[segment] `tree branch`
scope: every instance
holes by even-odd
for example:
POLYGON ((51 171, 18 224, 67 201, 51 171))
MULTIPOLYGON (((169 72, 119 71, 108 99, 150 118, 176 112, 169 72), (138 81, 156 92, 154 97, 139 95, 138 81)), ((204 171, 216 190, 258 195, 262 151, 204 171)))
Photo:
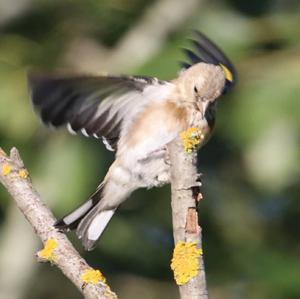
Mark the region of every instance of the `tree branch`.
POLYGON ((92 269, 74 248, 65 235, 57 231, 53 226, 55 219, 51 212, 42 201, 39 194, 33 187, 27 172, 17 150, 13 147, 9 157, 0 147, 0 181, 9 192, 19 208, 31 225, 36 233, 47 248, 48 240, 54 240, 56 245, 53 249, 53 253, 48 260, 57 266, 73 283, 83 294, 87 299, 109 299, 116 298, 116 295, 112 292, 107 284, 103 281, 99 281, 92 283, 85 283, 82 275, 92 269))
POLYGON ((198 225, 197 204, 202 197, 199 191, 200 184, 196 166, 197 154, 195 150, 191 152, 186 152, 182 141, 179 137, 168 146, 171 164, 171 171, 172 209, 173 231, 175 244, 175 248, 172 263, 176 281, 179 286, 181 299, 207 299, 208 295, 206 283, 204 264, 202 254, 202 239, 200 226, 198 225), (181 248, 181 255, 176 256, 176 250, 181 248), (195 266, 193 267, 192 259, 195 259, 195 266), (181 262, 177 259, 184 259, 181 262))

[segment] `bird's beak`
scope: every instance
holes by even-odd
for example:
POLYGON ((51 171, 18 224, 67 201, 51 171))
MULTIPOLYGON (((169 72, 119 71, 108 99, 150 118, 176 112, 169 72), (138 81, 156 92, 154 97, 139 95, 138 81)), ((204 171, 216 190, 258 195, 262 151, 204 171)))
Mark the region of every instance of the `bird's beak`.
POLYGON ((206 118, 205 117, 205 113, 209 103, 209 101, 201 101, 200 105, 202 106, 198 108, 200 109, 202 115, 202 119, 206 118))

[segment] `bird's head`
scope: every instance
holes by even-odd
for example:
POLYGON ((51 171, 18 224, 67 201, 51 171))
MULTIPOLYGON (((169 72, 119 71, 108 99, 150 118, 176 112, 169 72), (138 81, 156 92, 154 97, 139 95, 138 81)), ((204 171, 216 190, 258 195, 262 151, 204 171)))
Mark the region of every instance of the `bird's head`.
POLYGON ((194 50, 183 49, 189 60, 188 62, 181 62, 183 69, 178 78, 179 92, 181 96, 181 101, 186 102, 191 102, 197 105, 203 116, 206 112, 207 108, 215 107, 216 100, 220 95, 224 94, 234 86, 237 80, 237 73, 234 66, 228 58, 218 46, 202 33, 198 31, 194 31, 194 37, 196 38, 191 40, 194 50))
POLYGON ((182 99, 185 102, 191 102, 196 104, 203 113, 209 104, 214 102, 223 92, 226 84, 227 76, 222 66, 204 63, 199 63, 194 65, 182 72, 178 78, 177 82, 181 92, 181 95, 184 95, 182 99))

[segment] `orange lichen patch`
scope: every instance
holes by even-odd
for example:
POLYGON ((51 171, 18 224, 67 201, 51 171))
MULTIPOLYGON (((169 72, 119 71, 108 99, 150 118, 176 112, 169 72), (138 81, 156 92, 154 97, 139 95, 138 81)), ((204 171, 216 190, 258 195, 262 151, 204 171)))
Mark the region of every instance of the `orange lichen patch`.
POLYGON ((202 131, 202 130, 199 129, 194 127, 192 127, 187 130, 180 133, 180 138, 182 139, 184 148, 186 152, 190 153, 194 150, 197 149, 198 145, 204 140, 205 136, 202 131))
POLYGON ((99 282, 106 283, 106 279, 105 278, 101 272, 100 270, 88 269, 81 275, 81 279, 84 283, 88 284, 90 283, 95 285, 101 283, 99 282))
POLYGON ((38 258, 42 261, 47 261, 54 262, 56 258, 54 251, 58 247, 58 243, 57 240, 53 239, 48 239, 45 244, 43 249, 38 252, 37 254, 38 258))
POLYGON ((4 176, 8 175, 11 171, 12 170, 11 166, 7 163, 3 165, 2 168, 2 173, 4 176))
POLYGON ((203 254, 203 250, 197 248, 197 243, 193 242, 188 243, 180 241, 176 245, 174 249, 173 256, 171 263, 171 268, 173 271, 175 280, 178 285, 182 285, 188 282, 189 280, 197 275, 199 270, 199 257, 203 254))
POLYGON ((20 169, 18 172, 19 177, 26 179, 28 176, 28 171, 25 169, 20 169))

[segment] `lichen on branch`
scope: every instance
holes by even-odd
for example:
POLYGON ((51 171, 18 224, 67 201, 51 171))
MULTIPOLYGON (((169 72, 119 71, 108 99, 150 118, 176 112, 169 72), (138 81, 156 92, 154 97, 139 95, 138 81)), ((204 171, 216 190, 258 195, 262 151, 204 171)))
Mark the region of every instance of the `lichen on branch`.
POLYGON ((81 280, 85 283, 88 284, 90 283, 95 285, 101 282, 106 283, 106 279, 105 278, 101 272, 100 270, 95 270, 91 268, 86 270, 85 271, 81 276, 81 280))
POLYGON ((45 262, 47 261, 51 262, 51 263, 56 261, 55 249, 58 247, 58 243, 56 239, 50 238, 52 239, 48 239, 45 244, 43 249, 38 252, 37 254, 39 261, 45 262))
POLYGON ((199 257, 203 254, 203 250, 198 248, 196 242, 188 242, 188 243, 180 241, 176 245, 173 252, 173 257, 171 263, 171 268, 173 271, 175 280, 178 285, 182 285, 188 282, 189 280, 197 275, 199 270, 199 257))
POLYGON ((112 299, 116 299, 118 298, 116 294, 113 292, 111 290, 106 281, 106 279, 100 270, 96 270, 92 268, 89 268, 88 270, 87 268, 81 276, 81 279, 83 283, 82 288, 83 289, 89 284, 96 285, 100 285, 98 284, 105 286, 106 290, 105 295, 112 299))
POLYGON ((8 175, 11 171, 12 170, 11 166, 7 163, 5 163, 2 167, 2 173, 4 176, 8 175))
POLYGON ((184 149, 186 152, 190 153, 198 148, 203 140, 204 140, 205 136, 204 132, 200 129, 199 128, 191 127, 192 128, 188 128, 187 130, 180 133, 180 137, 183 143, 184 149))

